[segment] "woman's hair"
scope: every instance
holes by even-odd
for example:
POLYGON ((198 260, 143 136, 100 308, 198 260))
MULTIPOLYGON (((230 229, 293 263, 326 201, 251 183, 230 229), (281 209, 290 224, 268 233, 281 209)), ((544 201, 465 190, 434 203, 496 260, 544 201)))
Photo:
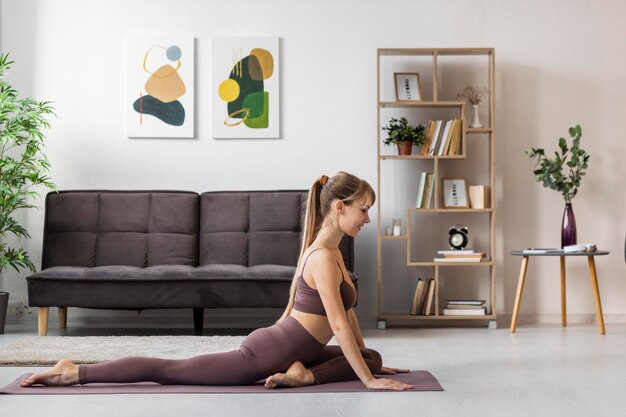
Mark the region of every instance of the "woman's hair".
POLYGON ((369 183, 351 174, 341 171, 331 177, 323 175, 316 180, 311 187, 308 194, 304 228, 302 238, 302 243, 295 274, 291 285, 288 305, 278 322, 282 321, 289 316, 293 307, 298 273, 305 252, 316 238, 321 228, 323 221, 330 211, 332 202, 338 199, 348 206, 365 196, 369 201, 370 207, 375 201, 375 193, 369 183))

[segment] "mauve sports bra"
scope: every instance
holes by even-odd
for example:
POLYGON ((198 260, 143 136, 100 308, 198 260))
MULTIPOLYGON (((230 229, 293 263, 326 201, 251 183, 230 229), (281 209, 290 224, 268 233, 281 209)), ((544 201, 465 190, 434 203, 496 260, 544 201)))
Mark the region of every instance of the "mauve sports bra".
MULTIPOLYGON (((293 308, 298 311, 324 316, 327 316, 318 291, 310 287, 303 278, 303 274, 308 258, 313 252, 321 248, 312 251, 306 258, 300 275, 297 279, 295 298, 293 308)), ((349 310, 354 305, 357 296, 356 292, 346 281, 339 263, 337 263, 342 275, 342 282, 340 285, 340 294, 345 310, 349 310)))

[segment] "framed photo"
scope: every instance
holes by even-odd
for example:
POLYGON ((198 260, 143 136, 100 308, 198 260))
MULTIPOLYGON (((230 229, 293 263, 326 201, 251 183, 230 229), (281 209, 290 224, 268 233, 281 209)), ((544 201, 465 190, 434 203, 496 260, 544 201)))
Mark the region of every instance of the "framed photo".
POLYGON ((443 199, 443 208, 469 208, 466 183, 464 179, 442 179, 443 199))
POLYGON ((422 99, 420 78, 418 73, 394 73, 395 90, 396 96, 396 101, 421 101, 422 99))

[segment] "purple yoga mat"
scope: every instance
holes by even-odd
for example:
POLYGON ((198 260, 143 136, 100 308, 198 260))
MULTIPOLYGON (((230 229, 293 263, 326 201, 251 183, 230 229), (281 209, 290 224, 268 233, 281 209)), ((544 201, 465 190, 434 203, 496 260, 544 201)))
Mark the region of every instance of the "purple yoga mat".
MULTIPOLYGON (((26 388, 20 386, 19 381, 33 374, 24 374, 6 386, 0 389, 0 394, 37 395, 54 395, 109 394, 210 394, 228 394, 232 393, 241 394, 249 393, 260 394, 293 393, 320 393, 363 392, 389 392, 381 390, 367 390, 360 381, 340 382, 294 388, 287 388, 267 389, 261 384, 245 386, 206 386, 184 385, 161 385, 153 383, 112 384, 108 383, 95 383, 65 387, 53 387, 37 386, 26 388)), ((412 371, 408 373, 393 375, 388 377, 416 386, 411 390, 402 392, 425 391, 443 391, 442 387, 429 371, 412 371)))

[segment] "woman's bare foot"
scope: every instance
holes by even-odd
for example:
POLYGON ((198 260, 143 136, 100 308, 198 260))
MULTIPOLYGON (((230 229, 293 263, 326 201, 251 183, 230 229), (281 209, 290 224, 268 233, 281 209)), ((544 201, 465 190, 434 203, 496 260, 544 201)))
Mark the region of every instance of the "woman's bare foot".
POLYGON ((78 366, 67 359, 61 359, 54 367, 43 372, 37 373, 21 381, 20 384, 23 387, 29 387, 35 384, 40 384, 48 386, 65 386, 77 384, 79 381, 79 375, 78 366))
POLYGON ((296 361, 291 364, 286 373, 277 373, 267 378, 265 384, 265 388, 271 389, 282 386, 287 387, 296 387, 312 385, 315 383, 314 377, 311 371, 303 366, 301 361, 296 361))

